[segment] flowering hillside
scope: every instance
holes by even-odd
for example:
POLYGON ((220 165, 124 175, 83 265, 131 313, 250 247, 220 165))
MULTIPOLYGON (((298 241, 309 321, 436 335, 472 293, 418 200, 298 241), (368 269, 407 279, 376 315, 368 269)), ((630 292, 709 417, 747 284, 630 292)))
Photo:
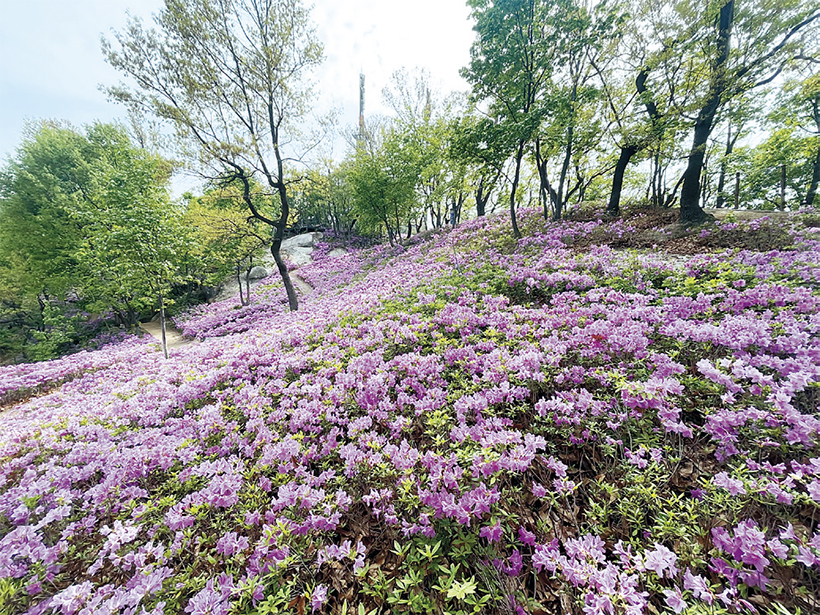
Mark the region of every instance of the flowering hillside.
POLYGON ((504 219, 486 217, 394 249, 381 247, 318 260, 297 272, 314 289, 291 314, 279 283, 263 286, 249 307, 232 300, 192 310, 177 324, 200 342, 174 351, 166 361, 153 343, 131 340, 47 363, 0 369, 0 613, 116 614, 368 613, 790 613, 820 612, 820 241, 796 216, 788 225, 759 222, 697 230, 688 245, 712 246, 713 252, 684 256, 615 248, 637 236, 640 220, 544 223, 535 211, 522 213, 523 240, 512 241, 504 219), (764 251, 720 249, 720 236, 767 231, 787 235, 788 248, 764 251))

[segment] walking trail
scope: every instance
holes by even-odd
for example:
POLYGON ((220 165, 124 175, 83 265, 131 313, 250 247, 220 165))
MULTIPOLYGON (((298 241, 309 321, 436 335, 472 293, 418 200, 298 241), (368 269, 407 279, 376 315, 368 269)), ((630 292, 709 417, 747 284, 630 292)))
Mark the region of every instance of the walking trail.
MULTIPOLYGON (((321 233, 310 233, 290 238, 283 242, 281 252, 299 266, 312 262, 311 254, 313 250, 314 241, 320 237, 321 233)), ((197 340, 184 337, 181 331, 174 327, 169 318, 166 322, 166 341, 169 349, 182 347, 194 344, 197 340)), ((139 324, 139 328, 156 339, 161 344, 162 335, 160 321, 156 316, 152 321, 139 324)), ((310 294, 315 290, 294 271, 290 272, 292 283, 304 297, 310 294)), ((235 295, 238 291, 238 286, 232 277, 227 283, 216 299, 220 300, 235 295)), ((269 259, 263 259, 263 264, 275 268, 271 257, 269 262, 265 262, 269 259)), ((252 279, 251 284, 255 284, 252 279)))

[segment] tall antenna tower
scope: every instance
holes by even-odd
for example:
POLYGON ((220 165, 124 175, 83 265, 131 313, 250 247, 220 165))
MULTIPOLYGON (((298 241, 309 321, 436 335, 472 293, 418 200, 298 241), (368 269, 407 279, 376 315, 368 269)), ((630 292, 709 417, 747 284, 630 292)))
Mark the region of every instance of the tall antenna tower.
POLYGON ((359 144, 363 143, 365 136, 364 110, 365 106, 365 75, 360 72, 359 83, 360 92, 359 111, 359 131, 358 136, 359 144))

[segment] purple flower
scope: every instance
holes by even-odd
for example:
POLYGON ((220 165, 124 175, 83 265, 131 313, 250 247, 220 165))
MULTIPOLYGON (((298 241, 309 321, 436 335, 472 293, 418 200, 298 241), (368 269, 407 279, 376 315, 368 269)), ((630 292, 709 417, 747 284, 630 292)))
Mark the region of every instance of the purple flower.
POLYGON ((534 482, 532 488, 532 492, 535 497, 540 498, 545 496, 548 490, 541 484, 537 482, 534 482))
POLYGON ((311 611, 315 612, 321 609, 327 599, 328 586, 322 584, 318 584, 315 588, 311 597, 311 611))
POLYGON ((557 568, 560 556, 557 539, 554 539, 550 544, 546 545, 537 544, 532 558, 532 564, 539 573, 543 568, 553 573, 557 568))
POLYGON ((680 613, 687 608, 687 604, 683 598, 680 588, 663 590, 666 597, 666 601, 670 608, 672 608, 676 613, 680 613))
POLYGON ((518 531, 519 539, 522 543, 530 546, 534 546, 536 538, 535 534, 529 531, 522 526, 518 531))
POLYGON ((230 531, 217 541, 216 548, 217 552, 229 557, 235 554, 246 550, 249 545, 249 539, 245 536, 239 537, 236 532, 230 531))
POLYGON ((678 571, 675 565, 677 558, 676 554, 661 544, 655 543, 655 549, 645 554, 644 567, 647 570, 653 570, 661 579, 665 576, 671 578, 676 575, 678 571))
POLYGON ((499 520, 495 525, 489 526, 484 526, 481 528, 479 533, 481 537, 486 538, 489 542, 493 543, 498 542, 501 538, 503 534, 502 526, 499 520))
POLYGON ((192 597, 185 609, 185 612, 191 615, 227 615, 230 609, 230 603, 228 602, 229 592, 223 591, 217 591, 214 587, 214 579, 210 579, 202 590, 192 597))
POLYGON ((777 538, 771 538, 767 543, 767 545, 774 556, 781 559, 787 559, 789 552, 789 548, 785 545, 777 538))
POLYGON ((741 480, 730 478, 726 472, 720 472, 714 476, 712 481, 716 486, 725 488, 729 491, 730 495, 735 496, 747 493, 741 480))
POLYGON ((714 596, 706 580, 699 575, 693 575, 688 567, 684 574, 684 589, 692 591, 695 598, 703 600, 708 604, 711 605, 714 599, 714 596))
POLYGON ((809 495, 815 502, 820 502, 820 480, 814 480, 806 486, 809 495))

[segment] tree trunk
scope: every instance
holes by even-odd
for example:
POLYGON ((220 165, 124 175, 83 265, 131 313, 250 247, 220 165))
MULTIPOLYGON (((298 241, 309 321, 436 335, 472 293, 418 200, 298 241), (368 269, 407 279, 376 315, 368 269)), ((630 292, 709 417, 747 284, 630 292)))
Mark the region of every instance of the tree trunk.
POLYGON ((720 168, 717 191, 716 206, 717 209, 723 208, 725 201, 723 193, 725 186, 726 164, 725 159, 721 161, 720 168))
POLYGON ((739 209, 740 191, 740 184, 741 174, 738 170, 735 175, 735 179, 734 202, 734 208, 735 210, 739 209))
POLYGON ((615 168, 609 202, 606 210, 608 215, 615 216, 620 216, 620 204, 624 175, 630 160, 638 150, 638 146, 634 144, 621 147, 619 158, 615 168))
POLYGON ((818 149, 813 165, 813 170, 811 182, 804 201, 804 205, 812 207, 818 190, 818 184, 820 184, 820 146, 818 149))
POLYGON ((476 213, 478 217, 485 216, 485 212, 486 204, 489 198, 489 191, 485 197, 484 191, 484 187, 480 184, 476 191, 475 199, 476 203, 476 213))
POLYGON ((701 222, 706 216, 700 205, 700 180, 704 165, 706 144, 711 131, 714 112, 708 117, 696 124, 692 148, 689 155, 687 168, 684 173, 684 179, 681 191, 680 206, 680 221, 686 223, 701 222))
POLYGON ((511 189, 510 200, 510 209, 511 221, 513 229, 513 234, 516 239, 521 238, 521 234, 517 224, 516 208, 515 203, 516 194, 520 177, 520 172, 525 143, 524 141, 520 141, 515 160, 515 171, 511 189))
POLYGON ((234 172, 234 177, 243 183, 243 200, 255 218, 271 226, 274 230, 274 236, 271 246, 271 253, 276 263, 286 291, 290 310, 298 311, 298 300, 286 266, 281 257, 280 250, 289 215, 289 202, 286 186, 283 179, 284 175, 281 158, 278 148, 278 136, 272 135, 278 168, 278 181, 265 169, 269 185, 277 191, 280 198, 280 205, 281 209, 278 221, 274 221, 262 215, 256 207, 250 193, 250 182, 246 173, 239 165, 232 165, 234 172))
POLYGON ((286 263, 282 259, 280 252, 285 230, 289 216, 289 201, 284 182, 281 178, 283 174, 280 170, 280 181, 277 187, 279 194, 281 211, 271 247, 271 253, 273 257, 283 281, 287 295, 290 311, 298 311, 298 301, 295 289, 292 283, 286 263))
POLYGON ((454 227, 460 223, 464 200, 465 200, 465 196, 464 192, 459 192, 458 198, 454 202, 452 225, 454 227))
POLYGON ((782 165, 781 166, 780 195, 779 209, 782 211, 785 210, 786 200, 786 187, 787 179, 786 164, 782 165))
POLYGON ((550 217, 547 202, 552 203, 554 208, 558 202, 559 197, 548 178, 547 169, 547 159, 541 156, 540 138, 535 138, 535 145, 536 165, 539 175, 539 180, 540 184, 539 193, 539 201, 542 201, 544 219, 548 221, 550 217))
POLYGON ((486 212, 486 206, 489 200, 494 187, 494 182, 488 182, 485 177, 481 177, 475 195, 477 216, 484 216, 486 212))
POLYGON ((680 222, 685 223, 694 223, 702 221, 707 216, 699 204, 700 194, 700 183, 708 138, 711 132, 716 114, 727 86, 725 73, 730 49, 730 36, 734 14, 734 0, 729 0, 721 7, 718 23, 716 54, 710 65, 711 76, 708 97, 700 111, 694 129, 694 135, 682 186, 680 202, 680 222))
POLYGON ((161 332, 161 339, 164 358, 168 360, 168 352, 166 332, 166 327, 165 312, 164 299, 162 291, 160 289, 159 294, 160 320, 161 332))
POLYGON ((739 125, 734 137, 732 137, 731 120, 728 126, 726 147, 724 156, 721 160, 717 192, 716 208, 722 208, 725 204, 726 200, 724 195, 726 170, 726 158, 732 154, 734 146, 741 130, 739 125))

